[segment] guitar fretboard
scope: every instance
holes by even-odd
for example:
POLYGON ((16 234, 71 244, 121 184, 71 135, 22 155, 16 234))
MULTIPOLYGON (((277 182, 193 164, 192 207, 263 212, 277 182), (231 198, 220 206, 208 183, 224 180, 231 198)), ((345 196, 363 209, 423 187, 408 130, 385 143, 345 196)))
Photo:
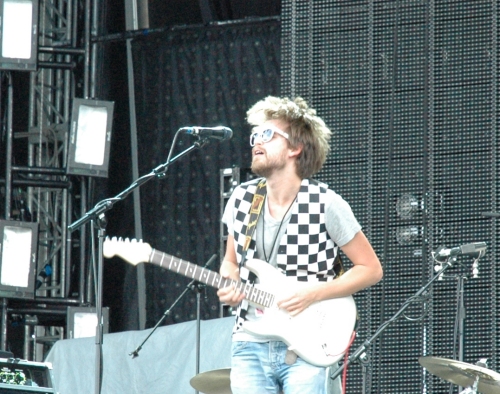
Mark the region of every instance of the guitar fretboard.
POLYGON ((274 301, 274 295, 270 293, 257 288, 250 284, 223 277, 219 274, 215 272, 159 251, 153 249, 150 258, 150 262, 156 265, 189 278, 193 279, 210 286, 218 289, 230 286, 234 286, 243 293, 249 301, 266 308, 270 307, 274 301))

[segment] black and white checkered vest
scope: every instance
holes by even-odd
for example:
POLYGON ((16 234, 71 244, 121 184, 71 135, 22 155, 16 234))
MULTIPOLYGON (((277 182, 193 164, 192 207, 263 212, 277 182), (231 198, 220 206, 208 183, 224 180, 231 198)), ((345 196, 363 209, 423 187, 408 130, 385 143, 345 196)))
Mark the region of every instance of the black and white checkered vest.
MULTIPOLYGON (((284 235, 280 241, 277 256, 278 267, 284 275, 296 277, 298 281, 313 282, 333 280, 336 275, 333 269, 338 247, 329 236, 325 224, 327 185, 310 179, 303 179, 301 186, 292 210, 292 214, 284 235)), ((233 226, 237 260, 241 262, 245 239, 246 229, 249 218, 249 212, 254 194, 260 179, 256 179, 242 184, 234 190, 236 212, 233 226)), ((235 331, 240 329, 247 311, 248 303, 244 299, 238 310, 235 327, 235 331)), ((243 282, 255 280, 255 275, 243 266, 240 271, 240 277, 243 282)), ((254 233, 246 255, 246 259, 252 259, 255 253, 256 242, 254 233)))

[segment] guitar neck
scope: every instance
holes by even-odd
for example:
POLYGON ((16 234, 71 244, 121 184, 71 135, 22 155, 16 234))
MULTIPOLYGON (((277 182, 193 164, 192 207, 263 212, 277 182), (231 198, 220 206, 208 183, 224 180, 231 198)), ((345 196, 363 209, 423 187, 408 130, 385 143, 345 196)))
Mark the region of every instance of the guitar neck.
POLYGON ((245 283, 228 278, 224 278, 220 274, 183 260, 171 255, 153 249, 150 258, 149 262, 153 264, 184 276, 198 281, 209 286, 219 289, 230 286, 234 286, 245 294, 246 298, 253 303, 262 307, 271 307, 275 297, 271 294, 255 287, 251 284, 245 283))

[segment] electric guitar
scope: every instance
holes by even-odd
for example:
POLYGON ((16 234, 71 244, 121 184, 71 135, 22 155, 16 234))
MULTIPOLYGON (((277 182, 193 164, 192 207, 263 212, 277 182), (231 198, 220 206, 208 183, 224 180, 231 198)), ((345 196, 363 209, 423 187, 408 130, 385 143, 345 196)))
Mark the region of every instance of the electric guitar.
POLYGON ((255 259, 246 261, 245 266, 259 277, 260 283, 254 285, 225 278, 217 273, 154 249, 149 244, 135 240, 124 240, 114 237, 104 239, 103 254, 107 259, 116 255, 134 265, 144 262, 148 262, 219 289, 232 285, 236 286, 245 296, 250 303, 263 311, 263 318, 256 322, 244 322, 243 329, 247 332, 257 336, 283 341, 300 357, 313 365, 326 367, 332 365, 340 359, 348 348, 352 339, 357 317, 356 304, 351 296, 326 300, 314 303, 296 316, 292 316, 287 312, 278 308, 276 304, 278 300, 300 286, 307 286, 307 282, 298 282, 293 278, 287 277, 268 263, 255 259))

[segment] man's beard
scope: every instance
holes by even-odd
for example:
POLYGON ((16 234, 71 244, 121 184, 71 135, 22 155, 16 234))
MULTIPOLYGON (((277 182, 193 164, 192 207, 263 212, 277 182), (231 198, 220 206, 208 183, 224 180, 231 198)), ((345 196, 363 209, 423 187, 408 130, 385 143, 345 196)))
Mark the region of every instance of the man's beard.
POLYGON ((252 172, 262 177, 267 178, 272 175, 274 171, 279 170, 284 168, 286 164, 286 157, 285 159, 286 152, 282 156, 266 157, 267 160, 263 161, 258 161, 252 160, 251 168, 252 172))
POLYGON ((261 163, 256 164, 252 161, 251 169, 253 173, 257 175, 265 178, 269 177, 274 169, 275 168, 271 168, 267 165, 265 165, 261 163))

